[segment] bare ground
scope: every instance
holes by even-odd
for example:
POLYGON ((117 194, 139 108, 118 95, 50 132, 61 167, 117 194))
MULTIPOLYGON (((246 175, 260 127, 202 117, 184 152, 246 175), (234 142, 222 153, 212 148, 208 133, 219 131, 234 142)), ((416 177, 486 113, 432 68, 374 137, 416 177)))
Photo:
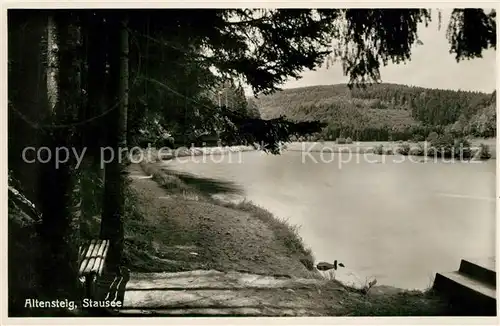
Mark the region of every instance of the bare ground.
MULTIPOLYGON (((138 164, 130 164, 129 169, 132 189, 138 201, 136 207, 139 214, 145 218, 143 229, 150 225, 150 238, 156 258, 150 255, 142 261, 135 259, 130 269, 140 271, 151 271, 151 259, 156 263, 155 271, 184 271, 198 269, 212 269, 222 271, 239 271, 269 275, 285 275, 293 277, 311 277, 317 274, 308 270, 301 262, 304 256, 289 249, 283 242, 278 240, 271 227, 248 212, 203 200, 201 195, 187 189, 176 189, 168 190, 161 186, 152 178, 144 178, 148 176, 138 164)), ((148 164, 149 172, 158 173, 160 168, 152 164, 148 164)), ((130 244, 137 240, 132 236, 126 239, 130 244)), ((142 226, 137 223, 132 222, 131 228, 142 226)), ((146 251, 141 254, 147 255, 146 251)))

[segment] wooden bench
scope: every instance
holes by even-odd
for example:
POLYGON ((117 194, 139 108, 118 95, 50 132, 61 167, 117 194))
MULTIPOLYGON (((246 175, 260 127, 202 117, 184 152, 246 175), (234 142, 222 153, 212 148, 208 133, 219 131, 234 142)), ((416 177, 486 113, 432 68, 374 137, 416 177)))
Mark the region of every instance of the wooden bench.
POLYGON ((110 243, 109 240, 92 240, 91 242, 80 247, 79 254, 80 259, 78 276, 80 281, 84 286, 85 292, 85 297, 95 299, 96 291, 96 284, 98 280, 103 274, 105 267, 105 262, 108 252, 110 243))

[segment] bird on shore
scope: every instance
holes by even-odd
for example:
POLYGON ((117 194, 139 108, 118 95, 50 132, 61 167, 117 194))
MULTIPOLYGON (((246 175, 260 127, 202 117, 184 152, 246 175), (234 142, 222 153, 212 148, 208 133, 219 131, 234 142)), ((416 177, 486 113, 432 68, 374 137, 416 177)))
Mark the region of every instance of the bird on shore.
POLYGON ((338 267, 345 267, 343 263, 338 263, 336 259, 333 264, 331 264, 327 262, 321 262, 317 264, 316 268, 321 271, 327 271, 332 269, 337 270, 338 267))

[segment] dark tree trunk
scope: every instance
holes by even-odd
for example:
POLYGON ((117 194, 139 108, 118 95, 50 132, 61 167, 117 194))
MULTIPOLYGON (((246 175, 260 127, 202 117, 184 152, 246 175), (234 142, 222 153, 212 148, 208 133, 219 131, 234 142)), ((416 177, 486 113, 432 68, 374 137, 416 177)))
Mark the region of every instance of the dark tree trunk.
POLYGON ((106 61, 107 39, 106 27, 101 12, 97 11, 95 15, 90 11, 86 17, 87 33, 87 43, 88 65, 87 83, 88 99, 85 113, 83 118, 85 122, 84 138, 85 144, 88 148, 88 154, 95 159, 96 164, 100 164, 100 147, 103 143, 106 121, 103 114, 106 109, 106 91, 107 87, 106 80, 106 61))
MULTIPOLYGON (((82 193, 87 194, 83 197, 82 212, 93 214, 83 217, 86 219, 93 218, 97 211, 101 214, 102 205, 95 206, 95 199, 90 194, 95 193, 96 188, 100 187, 101 182, 104 178, 104 170, 101 166, 100 147, 104 145, 104 136, 107 122, 105 118, 107 82, 106 69, 107 39, 106 27, 103 18, 102 12, 90 10, 82 13, 82 28, 83 52, 86 65, 83 65, 83 87, 87 94, 86 100, 80 108, 80 120, 82 123, 82 143, 86 150, 80 170, 81 169, 86 171, 86 182, 82 182, 82 193)), ((84 232, 87 240, 100 235, 95 235, 88 232, 84 232)))
POLYGON ((47 90, 46 60, 47 48, 46 44, 47 34, 47 15, 43 12, 39 12, 20 10, 8 10, 8 59, 9 63, 8 84, 8 97, 9 101, 8 114, 8 169, 12 171, 12 176, 21 184, 24 195, 35 203, 39 205, 38 189, 40 185, 40 164, 32 160, 37 159, 34 150, 26 151, 26 160, 22 159, 23 150, 32 147, 36 150, 41 146, 41 137, 46 131, 43 126, 49 113, 47 90))
MULTIPOLYGON (((45 246, 44 250, 51 259, 44 259, 43 284, 47 291, 57 298, 63 296, 70 299, 76 299, 78 295, 77 281, 79 236, 79 229, 81 218, 81 204, 79 171, 75 170, 75 163, 71 154, 67 163, 56 163, 54 154, 52 158, 44 167, 42 175, 44 192, 42 204, 43 223, 41 230, 42 236, 45 246)), ((68 12, 63 10, 54 12, 54 19, 58 49, 58 70, 56 79, 58 91, 58 97, 53 116, 54 126, 46 139, 45 145, 55 154, 57 148, 65 148, 72 152, 73 148, 80 150, 80 143, 75 125, 78 114, 78 108, 81 103, 80 67, 78 55, 81 51, 79 30, 74 21, 75 17, 68 12)))
POLYGON ((124 156, 120 157, 120 148, 125 149, 127 145, 126 141, 127 125, 128 93, 128 80, 129 76, 128 69, 128 35, 126 18, 120 14, 108 16, 110 36, 109 44, 110 78, 110 96, 107 110, 114 108, 107 116, 108 120, 107 144, 114 152, 113 160, 105 166, 105 181, 103 211, 101 229, 101 238, 110 240, 111 245, 110 254, 111 263, 116 265, 120 264, 123 247, 124 231, 123 227, 125 178, 124 156))
MULTIPOLYGON (((8 14, 8 161, 9 176, 15 179, 14 186, 18 190, 39 208, 41 198, 39 190, 41 181, 41 164, 26 161, 22 158, 23 150, 31 145, 35 150, 42 146, 41 137, 44 131, 40 126, 46 122, 44 118, 49 114, 46 77, 46 47, 47 15, 42 12, 31 12, 9 9, 8 14)), ((39 244, 37 237, 31 233, 36 230, 28 226, 21 228, 15 223, 11 224, 10 213, 16 215, 22 213, 18 211, 11 212, 11 208, 9 203, 9 228, 8 232, 9 244, 8 262, 9 298, 9 312, 19 309, 19 314, 25 312, 24 301, 27 297, 35 295, 39 289, 35 287, 41 283, 41 267, 45 263, 34 255, 19 256, 19 245, 20 241, 33 244, 39 244), (14 237, 23 236, 22 240, 14 237)), ((28 153, 27 159, 37 158, 34 152, 28 153)))

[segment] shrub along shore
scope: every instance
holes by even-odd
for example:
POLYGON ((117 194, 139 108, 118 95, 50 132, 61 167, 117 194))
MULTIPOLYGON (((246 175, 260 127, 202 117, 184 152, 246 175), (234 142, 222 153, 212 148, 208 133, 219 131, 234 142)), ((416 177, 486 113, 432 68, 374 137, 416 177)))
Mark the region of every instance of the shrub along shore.
MULTIPOLYGON (((492 146, 480 141, 471 141, 465 138, 454 138, 448 134, 440 135, 430 136, 428 140, 417 142, 398 141, 396 142, 355 142, 351 139, 340 138, 333 142, 293 142, 287 143, 282 146, 282 150, 291 151, 325 152, 361 154, 370 153, 382 155, 424 156, 438 158, 456 158, 466 160, 481 160, 496 159, 496 147, 494 143, 492 146)), ((182 147, 175 149, 164 149, 158 150, 154 148, 150 148, 143 150, 141 159, 135 154, 136 161, 156 162, 182 157, 209 155, 224 155, 230 153, 253 151, 258 150, 255 146, 248 146, 242 145, 240 146, 200 147, 182 147)))
POLYGON ((487 160, 492 158, 496 158, 495 151, 492 151, 488 145, 482 143, 475 147, 470 144, 467 140, 454 140, 447 142, 439 142, 431 143, 427 142, 413 143, 403 142, 399 143, 395 146, 385 146, 382 144, 378 145, 373 148, 373 153, 380 155, 392 155, 397 154, 405 156, 420 156, 431 157, 436 159, 441 158, 450 158, 464 160, 487 160))
POLYGON ((481 160, 496 159, 496 152, 495 147, 484 143, 474 144, 466 140, 452 140, 448 143, 440 143, 420 142, 367 142, 345 143, 345 144, 334 142, 293 142, 286 145, 286 150, 293 151, 333 153, 367 154, 371 153, 381 155, 425 156, 439 158, 459 158, 465 160, 481 160))

